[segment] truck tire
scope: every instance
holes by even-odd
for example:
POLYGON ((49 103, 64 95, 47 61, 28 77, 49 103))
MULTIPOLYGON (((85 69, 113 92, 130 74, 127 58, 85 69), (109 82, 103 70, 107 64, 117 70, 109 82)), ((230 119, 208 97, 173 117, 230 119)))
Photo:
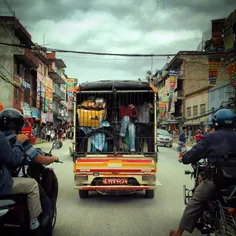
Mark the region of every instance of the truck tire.
POLYGON ((79 190, 79 195, 81 199, 83 199, 88 198, 88 190, 79 190))
POLYGON ((155 196, 154 191, 155 190, 146 190, 145 193, 145 197, 150 199, 154 198, 154 194, 155 196))

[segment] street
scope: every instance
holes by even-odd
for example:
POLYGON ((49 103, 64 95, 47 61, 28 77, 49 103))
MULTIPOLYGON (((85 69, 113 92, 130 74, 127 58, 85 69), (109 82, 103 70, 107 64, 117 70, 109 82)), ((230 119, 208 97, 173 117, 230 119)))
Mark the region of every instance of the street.
MULTIPOLYGON (((157 187, 154 199, 145 199, 142 193, 137 193, 133 195, 117 196, 106 196, 95 193, 90 193, 89 199, 80 199, 77 191, 73 189, 73 183, 72 160, 68 153, 68 149, 71 141, 66 140, 64 146, 59 150, 54 150, 53 154, 57 155, 65 163, 61 164, 53 164, 59 180, 59 198, 57 203, 58 209, 58 216, 54 236, 61 236, 67 235, 72 236, 112 236, 167 236, 170 229, 176 229, 184 209, 183 196, 183 185, 192 186, 192 182, 189 177, 184 175, 184 170, 191 168, 188 166, 184 166, 177 161, 177 152, 172 148, 160 148, 159 157, 159 170, 157 174, 157 187)), ((46 143, 36 145, 46 151, 50 149, 52 143, 46 143)), ((197 232, 191 235, 201 235, 197 232)), ((183 235, 189 235, 187 232, 183 235)))

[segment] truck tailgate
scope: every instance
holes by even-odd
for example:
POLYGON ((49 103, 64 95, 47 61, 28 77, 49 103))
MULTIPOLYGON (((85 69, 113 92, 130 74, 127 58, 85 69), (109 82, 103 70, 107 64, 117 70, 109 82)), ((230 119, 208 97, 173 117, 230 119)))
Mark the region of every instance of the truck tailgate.
POLYGON ((156 171, 156 164, 153 157, 145 157, 142 155, 128 156, 130 155, 124 155, 121 157, 110 157, 103 155, 89 155, 85 157, 81 157, 76 160, 74 164, 74 172, 92 172, 121 173, 121 172, 125 173, 148 172, 155 173, 156 171))

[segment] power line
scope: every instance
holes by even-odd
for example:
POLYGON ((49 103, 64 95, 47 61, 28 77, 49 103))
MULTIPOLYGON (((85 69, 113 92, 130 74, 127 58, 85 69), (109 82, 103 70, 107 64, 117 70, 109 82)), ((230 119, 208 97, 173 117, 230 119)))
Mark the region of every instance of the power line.
POLYGON ((15 16, 15 13, 12 9, 10 5, 7 0, 4 0, 4 2, 8 9, 10 13, 14 16, 15 16))
MULTIPOLYGON (((72 53, 76 54, 93 55, 111 56, 126 57, 166 57, 173 57, 177 55, 175 54, 168 53, 166 54, 135 54, 129 53, 131 54, 119 53, 113 53, 99 52, 85 51, 67 50, 62 49, 48 48, 39 46, 35 47, 31 47, 26 45, 18 44, 12 44, 0 42, 0 45, 13 46, 32 49, 38 48, 39 50, 43 49, 47 51, 54 51, 60 53, 72 53)), ((206 53, 201 52, 197 53, 197 52, 193 55, 201 55, 206 54, 204 55, 209 55, 209 53, 206 53)), ((210 53, 212 55, 216 54, 219 55, 216 53, 210 53)))

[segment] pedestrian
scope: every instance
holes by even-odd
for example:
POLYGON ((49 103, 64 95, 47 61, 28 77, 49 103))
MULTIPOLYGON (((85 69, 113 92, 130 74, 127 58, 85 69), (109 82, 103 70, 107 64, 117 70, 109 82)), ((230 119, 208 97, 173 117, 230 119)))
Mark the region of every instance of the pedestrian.
POLYGON ((177 150, 179 153, 179 157, 180 159, 183 155, 183 153, 185 153, 187 151, 186 140, 187 142, 186 137, 186 133, 187 129, 184 125, 184 127, 182 127, 182 131, 179 136, 179 147, 178 145, 177 150))
POLYGON ((48 127, 47 134, 47 141, 50 142, 51 138, 51 131, 48 127))

